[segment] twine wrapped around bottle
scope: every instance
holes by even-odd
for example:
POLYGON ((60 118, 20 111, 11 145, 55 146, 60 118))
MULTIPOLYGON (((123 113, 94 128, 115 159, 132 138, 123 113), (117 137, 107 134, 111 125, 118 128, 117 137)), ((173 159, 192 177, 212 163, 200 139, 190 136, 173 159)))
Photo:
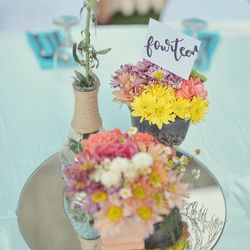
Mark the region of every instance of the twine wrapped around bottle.
POLYGON ((97 87, 97 88, 91 91, 83 91, 79 90, 75 87, 74 86, 75 101, 75 105, 73 118, 71 124, 72 127, 76 132, 84 134, 92 133, 98 131, 102 126, 102 121, 99 113, 98 102, 98 97, 99 83, 97 87))

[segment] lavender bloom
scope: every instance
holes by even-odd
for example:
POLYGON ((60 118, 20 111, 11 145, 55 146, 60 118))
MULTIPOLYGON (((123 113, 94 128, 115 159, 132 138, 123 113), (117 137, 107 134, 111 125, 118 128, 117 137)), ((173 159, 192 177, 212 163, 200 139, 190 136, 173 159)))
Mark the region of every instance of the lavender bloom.
POLYGON ((181 86, 182 79, 174 74, 160 67, 161 66, 156 65, 145 59, 141 60, 143 61, 139 61, 136 65, 127 64, 123 65, 116 71, 114 76, 113 77, 111 85, 116 88, 116 87, 120 87, 125 85, 128 81, 134 85, 141 84, 146 84, 144 85, 152 84, 156 82, 158 82, 172 86, 174 88, 180 88, 181 86), (158 71, 162 74, 162 78, 155 78, 154 73, 158 71))

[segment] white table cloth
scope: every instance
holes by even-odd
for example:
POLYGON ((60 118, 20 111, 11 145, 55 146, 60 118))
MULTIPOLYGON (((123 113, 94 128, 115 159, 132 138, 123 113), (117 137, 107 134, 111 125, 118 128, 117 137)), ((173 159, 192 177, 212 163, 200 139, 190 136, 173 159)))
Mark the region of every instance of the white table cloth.
MULTIPOLYGON (((23 32, 0 32, 0 136, 0 170, 1 174, 0 185, 0 250, 24 250, 28 249, 19 231, 15 214, 19 195, 27 179, 40 164, 49 157, 60 150, 69 129, 74 103, 70 77, 72 70, 59 71, 44 71, 40 69, 23 32)), ((250 241, 249 235, 250 229, 250 132, 250 113, 249 109, 250 89, 249 77, 250 59, 249 53, 250 47, 250 35, 246 29, 236 30, 228 28, 226 32, 221 32, 222 38, 214 58, 212 68, 207 74, 209 80, 206 85, 209 92, 210 108, 207 121, 196 126, 191 126, 186 139, 181 148, 191 154, 197 148, 202 149, 200 159, 215 175, 221 184, 226 196, 228 214, 225 230, 215 249, 222 250, 228 250, 249 249, 250 241)), ((96 40, 97 48, 113 47, 113 51, 101 59, 100 67, 97 73, 101 80, 100 99, 100 109, 105 129, 110 129, 118 127, 125 131, 130 125, 128 108, 112 103, 112 90, 109 85, 111 75, 121 64, 129 62, 134 63, 139 60, 146 32, 146 26, 126 26, 120 27, 112 26, 99 28, 96 40)))

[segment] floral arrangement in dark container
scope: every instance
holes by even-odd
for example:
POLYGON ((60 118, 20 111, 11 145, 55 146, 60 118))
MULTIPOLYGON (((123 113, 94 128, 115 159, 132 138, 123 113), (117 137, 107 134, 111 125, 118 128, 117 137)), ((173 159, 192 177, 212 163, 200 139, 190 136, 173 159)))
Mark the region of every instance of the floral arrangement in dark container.
POLYGON ((208 108, 207 92, 204 87, 205 77, 193 70, 188 80, 184 80, 170 72, 144 59, 135 65, 127 64, 120 67, 113 76, 111 85, 115 88, 114 94, 114 101, 127 105, 131 112, 131 116, 132 126, 137 127, 139 131, 150 133, 163 143, 170 146, 178 146, 185 138, 190 123, 197 123, 204 120, 204 116, 207 112, 208 108))
POLYGON ((90 25, 92 21, 96 26, 96 17, 93 10, 96 4, 97 0, 85 0, 80 12, 86 11, 86 16, 85 29, 81 31, 82 39, 79 43, 73 43, 73 55, 75 62, 82 67, 82 72, 76 71, 74 76, 73 87, 75 98, 75 106, 74 113, 71 124, 71 129, 64 147, 60 155, 61 168, 63 169, 73 158, 75 153, 82 150, 80 142, 82 138, 86 138, 91 134, 100 131, 102 127, 102 120, 99 113, 98 102, 98 94, 100 83, 98 77, 94 74, 93 70, 99 66, 98 56, 108 53, 111 49, 96 50, 91 43, 90 25))
MULTIPOLYGON (((187 225, 182 219, 179 210, 183 207, 185 200, 188 196, 188 186, 183 177, 183 170, 189 161, 186 156, 178 157, 175 151, 159 142, 150 134, 138 132, 134 127, 123 133, 118 129, 90 135, 88 139, 82 140, 83 151, 75 155, 75 159, 64 170, 66 181, 65 197, 70 200, 76 200, 78 196, 77 206, 65 208, 79 236, 88 240, 100 237, 101 246, 97 249, 107 250, 114 249, 124 250, 135 249, 188 249, 188 239, 189 235, 187 225), (76 218, 81 227, 77 227, 75 222, 76 218)), ((83 245, 83 249, 89 249, 87 245, 83 245)), ((89 240, 84 244, 91 244, 89 240)))

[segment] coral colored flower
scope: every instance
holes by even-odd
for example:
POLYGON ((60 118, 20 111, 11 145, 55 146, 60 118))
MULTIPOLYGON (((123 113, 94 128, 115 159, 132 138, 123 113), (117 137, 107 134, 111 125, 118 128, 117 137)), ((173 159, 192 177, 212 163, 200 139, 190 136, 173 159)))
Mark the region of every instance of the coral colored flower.
POLYGON ((91 155, 94 153, 96 147, 100 145, 108 145, 113 143, 118 142, 121 137, 126 137, 126 135, 122 133, 119 129, 114 129, 114 130, 102 132, 94 134, 91 134, 87 140, 83 140, 82 143, 84 148, 84 152, 91 155))
POLYGON ((130 137, 130 141, 131 140, 138 144, 139 143, 143 143, 146 147, 153 143, 155 143, 155 139, 152 135, 145 133, 137 132, 136 134, 130 137))
POLYGON ((207 97, 207 92, 205 89, 203 84, 199 78, 197 78, 193 79, 191 76, 189 80, 183 80, 182 83, 182 87, 176 91, 176 97, 180 97, 186 99, 191 99, 194 97, 208 98, 207 97))
POLYGON ((111 160, 112 160, 117 157, 120 157, 130 159, 138 152, 138 148, 136 144, 132 141, 130 140, 128 140, 124 143, 115 143, 107 145, 100 145, 96 146, 95 150, 94 155, 93 155, 97 162, 101 162, 105 159, 107 158, 111 160))

